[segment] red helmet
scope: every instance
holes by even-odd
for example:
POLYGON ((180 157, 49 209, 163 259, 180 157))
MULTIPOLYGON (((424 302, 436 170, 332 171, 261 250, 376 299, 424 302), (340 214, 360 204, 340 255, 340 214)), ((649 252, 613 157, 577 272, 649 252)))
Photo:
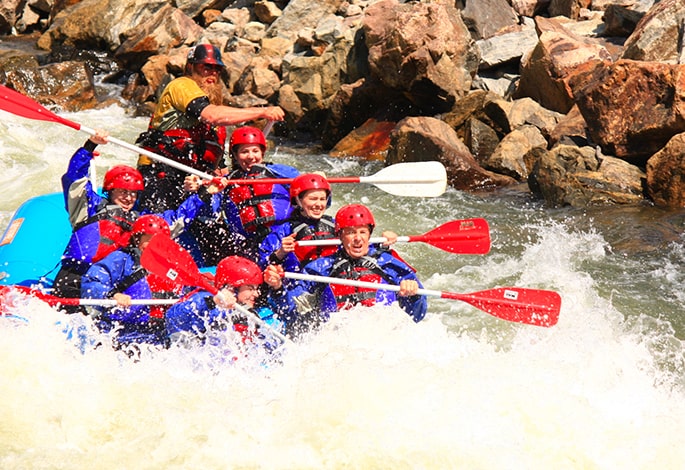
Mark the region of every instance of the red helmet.
POLYGON ((325 190, 327 194, 328 200, 327 206, 331 206, 331 187, 326 178, 318 174, 310 173, 300 175, 293 179, 290 185, 290 195, 291 205, 296 206, 296 199, 303 193, 307 191, 316 189, 321 190, 325 190))
POLYGON ((215 65, 225 67, 225 65, 221 59, 221 54, 218 48, 210 44, 199 44, 190 50, 187 57, 187 64, 202 64, 215 65))
POLYGON ((257 144, 261 146, 264 151, 266 148, 266 140, 262 131, 256 127, 245 126, 234 130, 231 136, 229 144, 229 148, 232 153, 234 146, 244 144, 257 144))
POLYGON ((369 225, 371 233, 375 227, 375 220, 370 210, 366 206, 359 204, 350 204, 339 209, 335 216, 335 230, 338 234, 343 228, 352 227, 363 225, 369 225))
POLYGON ((145 234, 154 235, 160 233, 168 237, 170 236, 170 229, 168 224, 162 217, 155 215, 149 214, 140 216, 133 224, 131 232, 132 235, 145 234))
POLYGON ((103 188, 105 191, 109 191, 113 189, 123 189, 135 191, 142 191, 144 188, 143 178, 141 173, 134 168, 124 165, 116 165, 107 171, 104 177, 103 188))
POLYGON ((263 277, 262 272, 258 265, 252 261, 239 256, 228 256, 219 262, 216 269, 215 285, 218 289, 228 285, 237 288, 243 285, 260 285, 263 281, 263 277))

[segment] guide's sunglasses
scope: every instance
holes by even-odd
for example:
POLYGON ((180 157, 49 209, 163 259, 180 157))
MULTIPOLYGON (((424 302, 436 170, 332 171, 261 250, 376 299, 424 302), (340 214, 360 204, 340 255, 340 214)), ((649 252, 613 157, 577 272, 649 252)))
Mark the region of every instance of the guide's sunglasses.
POLYGON ((204 75, 215 74, 220 74, 222 70, 222 67, 217 65, 207 64, 197 64, 197 69, 200 73, 204 75))

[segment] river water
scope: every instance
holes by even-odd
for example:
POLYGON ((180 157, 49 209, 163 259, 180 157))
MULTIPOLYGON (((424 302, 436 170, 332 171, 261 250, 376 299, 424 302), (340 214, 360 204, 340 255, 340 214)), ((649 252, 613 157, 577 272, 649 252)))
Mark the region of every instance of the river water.
MULTIPOLYGON (((362 201, 373 208, 379 229, 391 229, 402 235, 421 234, 455 218, 484 217, 490 225, 493 247, 488 255, 452 255, 421 242, 397 246, 401 255, 416 268, 427 289, 470 293, 504 285, 554 290, 563 296, 559 324, 549 329, 503 321, 460 301, 430 299, 428 318, 416 325, 397 307, 359 309, 337 315, 322 331, 286 348, 278 364, 243 358, 234 363, 207 350, 144 351, 138 363, 104 347, 92 350, 62 331, 88 322, 56 312, 37 300, 23 302, 15 313, 25 319, 0 321, 0 469, 185 469, 189 468, 244 469, 444 469, 679 469, 685 467, 685 373, 684 369, 685 309, 685 212, 642 207, 575 210, 546 208, 523 191, 511 190, 493 194, 469 194, 452 190, 435 199, 390 196, 372 185, 336 184, 332 212, 345 203, 362 201)), ((56 123, 29 120, 0 112, 0 227, 4 230, 14 210, 28 197, 60 190, 59 180, 69 157, 88 136, 56 123)), ((373 174, 381 165, 332 158, 281 144, 273 146, 267 159, 338 176, 373 174)), ((127 117, 120 108, 63 115, 88 127, 108 129, 113 136, 133 143, 147 119, 127 117)), ((100 177, 112 163, 134 164, 136 156, 109 144, 101 147, 96 167, 100 177)))

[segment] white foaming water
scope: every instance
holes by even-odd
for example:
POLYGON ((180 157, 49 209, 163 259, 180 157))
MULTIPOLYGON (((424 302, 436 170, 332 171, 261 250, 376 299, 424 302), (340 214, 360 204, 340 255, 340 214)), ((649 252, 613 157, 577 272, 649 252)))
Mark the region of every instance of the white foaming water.
POLYGON ((609 303, 593 293, 592 280, 573 266, 585 257, 601 256, 602 241, 593 235, 571 235, 560 227, 540 228, 540 242, 527 247, 521 259, 497 258, 464 277, 458 272, 428 279, 426 287, 444 289, 458 278, 520 278, 516 284, 556 288, 564 298, 559 324, 550 329, 514 324, 492 318, 461 302, 432 301, 428 318, 416 325, 398 307, 361 308, 339 314, 320 331, 285 349, 281 363, 264 366, 248 359, 218 361, 204 350, 152 352, 136 363, 104 347, 81 354, 54 322, 83 322, 80 318, 63 316, 35 300, 16 311, 30 321, 5 320, 0 326, 2 421, 0 428, 1 468, 510 468, 521 469, 574 468, 680 468, 685 461, 685 452, 679 442, 685 429, 685 405, 679 372, 662 366, 649 342, 671 340, 670 354, 682 355, 682 346, 658 327, 646 330, 627 324, 609 303), (468 320, 455 329, 456 314, 468 320))
MULTIPOLYGON (((90 136, 86 133, 77 131, 67 126, 49 122, 27 120, 0 110, 0 185, 3 195, 0 205, 4 218, 2 226, 4 228, 12 212, 29 197, 51 192, 62 192, 60 178, 65 171, 70 157, 90 136)), ((93 129, 104 129, 110 131, 111 135, 132 143, 147 125, 147 119, 139 118, 133 119, 126 117, 123 108, 112 106, 105 109, 66 114, 61 115, 65 118, 93 129), (112 130, 112 122, 117 122, 116 128, 112 130)), ((100 156, 95 159, 95 167, 99 182, 107 169, 114 164, 124 164, 135 165, 137 158, 135 153, 113 144, 98 147, 100 156)))

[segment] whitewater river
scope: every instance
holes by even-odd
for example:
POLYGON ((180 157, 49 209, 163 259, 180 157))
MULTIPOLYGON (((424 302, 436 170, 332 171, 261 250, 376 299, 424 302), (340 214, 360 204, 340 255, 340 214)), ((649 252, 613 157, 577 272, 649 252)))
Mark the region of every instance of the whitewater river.
MULTIPOLYGON (((550 329, 506 322, 459 301, 430 299, 428 318, 416 325, 396 307, 355 310, 336 316, 321 332, 286 348, 279 364, 262 365, 253 360, 229 361, 206 350, 146 352, 136 364, 108 348, 84 349, 77 338, 66 339, 63 329, 89 326, 83 319, 62 315, 36 300, 24 303, 16 313, 28 320, 0 320, 0 469, 471 469, 685 469, 685 381, 683 340, 685 336, 685 212, 645 208, 577 210, 548 209, 521 191, 479 196, 450 190, 434 200, 391 196, 370 185, 335 185, 332 212, 345 203, 364 201, 373 208, 379 229, 391 229, 402 235, 420 234, 456 218, 484 217, 490 225, 493 247, 488 255, 455 256, 419 242, 397 246, 402 257, 416 267, 427 288, 467 293, 503 286, 556 290, 563 300, 559 323, 550 329)), ((27 120, 0 111, 0 230, 4 230, 14 210, 28 197, 60 190, 59 180, 72 153, 88 136, 56 123, 27 120)), ((267 159, 338 176, 373 174, 382 166, 332 158, 276 145, 267 159)), ((119 107, 64 116, 92 128, 104 128, 120 139, 133 142, 148 120, 127 118, 119 107)), ((114 163, 136 163, 134 154, 109 144, 98 149, 97 175, 114 163)))

